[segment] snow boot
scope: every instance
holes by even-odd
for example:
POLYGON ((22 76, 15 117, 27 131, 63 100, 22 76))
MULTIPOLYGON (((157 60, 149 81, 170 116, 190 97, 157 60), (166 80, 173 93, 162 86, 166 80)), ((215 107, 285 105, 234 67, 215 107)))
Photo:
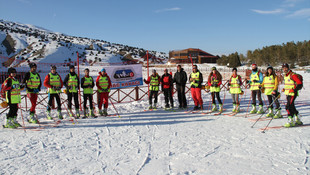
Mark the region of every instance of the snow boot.
POLYGON ((303 125, 303 122, 301 121, 299 115, 298 117, 298 113, 297 116, 295 113, 294 118, 296 126, 297 125, 303 125))
POLYGON ((223 110, 223 105, 221 104, 219 104, 219 112, 222 112, 223 110))
POLYGON ((259 110, 258 108, 257 114, 263 114, 264 113, 263 106, 264 105, 259 105, 259 110))
POLYGON ((53 120, 52 116, 51 115, 51 111, 47 111, 47 119, 49 120, 53 120))
POLYGON ((256 107, 256 105, 252 104, 252 111, 251 109, 250 114, 255 114, 257 112, 256 107))
POLYGON ((295 123, 292 116, 289 116, 288 118, 288 122, 283 126, 287 128, 290 127, 294 127, 295 125, 295 123))
POLYGON ((283 117, 281 113, 281 108, 278 108, 278 110, 277 108, 274 116, 274 119, 280 118, 284 118, 283 117))
POLYGON ((22 125, 17 122, 17 116, 14 116, 14 120, 13 118, 12 122, 16 127, 21 127, 22 125))
POLYGON ((266 114, 267 119, 269 117, 274 117, 273 109, 271 108, 267 109, 269 110, 268 114, 266 114))
POLYGON ((61 111, 62 110, 57 110, 57 114, 59 119, 63 119, 63 117, 61 111))
POLYGON ((13 122, 14 119, 10 118, 8 120, 7 118, 6 124, 2 126, 5 128, 14 128, 12 129, 17 128, 13 122))
POLYGON ((81 118, 80 117, 79 109, 77 107, 76 109, 76 114, 75 114, 77 119, 81 118))
POLYGON ((107 109, 108 108, 104 108, 103 112, 104 114, 104 116, 108 116, 107 109))
POLYGON ((34 113, 32 112, 30 112, 30 117, 29 115, 28 122, 31 123, 38 124, 39 123, 37 119, 34 117, 34 113))
POLYGON ((212 110, 211 111, 213 112, 218 110, 216 106, 216 104, 212 104, 212 110))

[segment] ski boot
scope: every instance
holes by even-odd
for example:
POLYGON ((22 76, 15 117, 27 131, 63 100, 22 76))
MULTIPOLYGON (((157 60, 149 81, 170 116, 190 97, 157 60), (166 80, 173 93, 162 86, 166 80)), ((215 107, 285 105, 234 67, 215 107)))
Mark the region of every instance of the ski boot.
POLYGON ((87 118, 89 114, 88 109, 89 108, 85 108, 84 111, 84 116, 81 118, 83 119, 87 118))
POLYGON ((199 107, 198 106, 194 106, 193 110, 199 110, 199 107))
POLYGON ((294 127, 295 125, 295 123, 292 116, 288 116, 288 122, 283 126, 287 128, 290 127, 294 127))
POLYGON ((218 110, 216 106, 216 104, 212 104, 212 110, 211 111, 213 112, 218 110))
POLYGON ((61 111, 62 110, 57 110, 57 114, 59 119, 62 120, 63 118, 61 111))
POLYGON ((49 120, 53 120, 52 116, 51 115, 51 111, 47 111, 47 119, 49 120))
POLYGON ((240 111, 240 104, 236 104, 235 113, 241 112, 240 111))
POLYGON ((301 121, 299 116, 297 115, 299 114, 296 114, 294 115, 295 125, 303 125, 303 122, 301 121))
POLYGON ((267 119, 269 117, 274 117, 273 109, 272 108, 268 108, 269 111, 268 114, 266 114, 267 119))
POLYGON ((276 109, 276 112, 274 116, 274 119, 283 118, 282 114, 281 113, 281 108, 277 108, 279 109, 276 109))
POLYGON ((165 110, 168 110, 170 108, 169 104, 166 104, 165 106, 165 110))
POLYGON ((76 119, 77 119, 81 118, 80 117, 79 109, 77 107, 76 110, 76 115, 75 113, 76 119))
POLYGON ((223 110, 223 105, 221 104, 219 104, 219 112, 222 112, 223 110))
POLYGON ((257 112, 256 107, 256 105, 252 104, 252 111, 251 109, 250 114, 255 114, 257 112))
POLYGON ((89 115, 94 118, 96 118, 95 113, 94 115, 94 110, 92 109, 91 108, 90 113, 89 115))
POLYGON ((151 110, 153 109, 152 105, 151 103, 148 109, 151 110))
POLYGON ((259 105, 259 110, 258 108, 257 114, 263 114, 264 113, 263 106, 264 105, 259 105))
POLYGON ((233 104, 233 107, 232 112, 236 112, 236 104, 233 104))
POLYGON ((34 113, 32 112, 30 112, 30 115, 28 121, 30 123, 38 124, 39 123, 37 119, 34 117, 34 113))
POLYGON ((104 108, 103 112, 105 117, 107 117, 108 116, 107 109, 108 108, 104 108))
POLYGON ((103 112, 100 108, 99 110, 99 115, 102 116, 105 114, 103 112))
POLYGON ((157 104, 155 103, 153 107, 154 110, 158 109, 157 108, 157 104))
POLYGON ((2 126, 5 128, 13 128, 11 129, 17 128, 13 122, 14 119, 11 118, 7 119, 6 124, 2 126))
POLYGON ((17 116, 14 116, 14 120, 13 118, 12 122, 16 127, 22 127, 22 125, 17 122, 17 116))

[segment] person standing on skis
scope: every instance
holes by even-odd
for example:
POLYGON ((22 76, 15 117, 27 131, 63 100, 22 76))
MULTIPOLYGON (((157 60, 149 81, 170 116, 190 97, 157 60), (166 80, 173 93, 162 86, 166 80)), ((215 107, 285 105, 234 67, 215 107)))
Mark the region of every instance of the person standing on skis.
POLYGON ((159 75, 157 74, 155 69, 151 72, 153 72, 151 76, 150 75, 146 81, 144 78, 144 82, 147 84, 150 84, 149 91, 150 89, 149 102, 149 109, 157 109, 157 105, 158 97, 159 86, 161 79, 159 75), (154 95, 154 106, 152 106, 152 99, 154 95))
POLYGON ((171 74, 168 73, 168 69, 165 69, 161 79, 162 91, 164 92, 165 102, 165 107, 166 109, 171 108, 175 107, 174 106, 172 94, 173 88, 173 80, 171 74), (170 107, 169 104, 169 100, 170 102, 170 107))
POLYGON ((280 104, 278 100, 279 98, 280 93, 278 91, 278 83, 279 85, 278 77, 275 73, 273 69, 273 67, 269 66, 266 71, 264 79, 261 85, 261 86, 264 90, 264 92, 267 96, 269 104, 268 111, 269 109, 268 115, 267 113, 266 117, 281 118, 282 118, 280 104), (273 110, 273 104, 272 104, 273 102, 276 106, 275 111, 276 109, 276 113, 274 115, 273 110))
POLYGON ((283 90, 287 98, 286 111, 287 109, 288 117, 288 122, 283 126, 286 127, 292 127, 298 125, 303 125, 302 121, 300 120, 299 113, 296 108, 294 103, 298 95, 298 91, 302 89, 302 82, 298 75, 291 70, 289 69, 289 65, 286 63, 285 62, 282 66, 283 71, 285 75, 284 76, 284 84, 285 82, 284 88, 283 90))
POLYGON ((21 103, 21 97, 20 93, 22 89, 23 91, 24 86, 22 84, 21 86, 19 82, 16 78, 16 74, 17 72, 15 68, 9 68, 8 71, 9 76, 3 83, 2 89, 5 93, 5 95, 6 101, 9 107, 9 111, 7 115, 6 116, 6 122, 4 126, 4 128, 14 128, 21 127, 21 125, 17 122, 17 118, 18 104, 21 103))
POLYGON ((177 67, 177 71, 174 75, 173 82, 177 83, 176 84, 177 94, 179 103, 179 107, 180 109, 184 109, 187 108, 187 101, 185 93, 185 88, 187 80, 187 75, 183 68, 182 69, 181 65, 178 65, 177 67))
POLYGON ((64 80, 64 85, 66 88, 66 92, 68 100, 68 108, 70 117, 73 117, 72 110, 72 98, 74 99, 75 109, 75 117, 78 118, 80 117, 79 108, 78 92, 80 84, 78 75, 75 73, 75 69, 74 65, 70 65, 69 68, 70 72, 67 75, 64 80))
POLYGON ((63 86, 63 82, 60 75, 56 72, 57 67, 54 65, 52 66, 51 67, 51 71, 50 73, 46 75, 43 85, 47 88, 48 88, 47 93, 48 93, 48 97, 47 114, 47 118, 48 120, 52 120, 53 119, 51 115, 51 108, 53 101, 54 97, 56 99, 57 105, 58 118, 60 119, 64 119, 63 118, 61 111, 61 102, 60 97, 61 89, 63 86))
POLYGON ((96 85, 98 89, 98 96, 97 98, 99 99, 98 104, 99 114, 102 116, 106 116, 108 115, 107 110, 109 101, 108 101, 110 89, 111 87, 111 81, 108 75, 107 74, 105 69, 103 68, 99 74, 96 80, 96 85), (104 103, 104 109, 102 112, 102 106, 104 103))
POLYGON ((193 110, 197 110, 201 109, 202 111, 203 107, 203 103, 201 95, 201 90, 203 79, 203 77, 200 71, 198 70, 197 65, 193 65, 193 71, 190 75, 189 78, 191 88, 191 92, 193 100, 194 100, 195 106, 193 110))
POLYGON ((220 86, 222 83, 222 78, 221 74, 217 71, 216 67, 212 67, 212 70, 208 77, 208 85, 210 88, 210 90, 212 98, 212 111, 216 111, 218 110, 216 106, 215 97, 216 95, 219 105, 219 110, 221 113, 223 109, 222 102, 220 97, 220 93, 221 89, 220 86))
POLYGON ((259 71, 257 66, 256 64, 252 64, 252 71, 250 77, 250 81, 246 80, 249 85, 250 83, 250 88, 252 96, 252 109, 250 112, 251 114, 258 113, 256 114, 260 114, 264 113, 263 106, 263 102, 262 100, 260 86, 263 81, 263 74, 259 71), (256 108, 256 96, 257 96, 259 103, 259 108, 257 111, 256 108))
POLYGON ((93 104, 93 93, 94 81, 92 77, 90 76, 89 75, 89 70, 87 67, 84 71, 85 75, 81 80, 81 86, 83 89, 84 108, 84 117, 82 118, 86 118, 88 116, 95 117, 94 113, 93 104), (90 112, 88 111, 87 104, 87 99, 89 100, 90 112))
POLYGON ((29 64, 30 68, 30 71, 26 73, 22 83, 26 85, 27 96, 31 102, 30 115, 28 119, 28 122, 37 124, 38 122, 37 118, 33 115, 35 115, 35 111, 38 95, 39 91, 40 92, 42 84, 40 76, 37 72, 37 66, 35 63, 31 63, 29 64))
POLYGON ((228 83, 228 86, 230 86, 229 91, 232 97, 233 103, 233 108, 232 112, 238 113, 239 111, 240 113, 240 107, 239 94, 243 94, 243 91, 241 89, 242 81, 241 76, 237 74, 237 68, 233 68, 232 71, 233 73, 228 83))

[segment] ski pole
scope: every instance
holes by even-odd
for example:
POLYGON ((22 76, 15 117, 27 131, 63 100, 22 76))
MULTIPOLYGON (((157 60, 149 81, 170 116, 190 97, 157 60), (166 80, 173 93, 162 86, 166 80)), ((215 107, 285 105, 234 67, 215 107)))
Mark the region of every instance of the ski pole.
POLYGON ((272 119, 271 119, 263 130, 262 133, 265 133, 265 131, 268 127, 271 122, 274 118, 273 116, 272 119))
POLYGON ((273 101, 270 105, 269 104, 267 108, 264 112, 264 114, 263 112, 260 116, 251 127, 252 129, 254 126, 261 118, 265 113, 266 112, 267 112, 269 107, 272 105, 274 104, 272 103, 276 103, 275 102, 280 96, 280 92, 279 94, 273 101))
MULTIPOLYGON (((71 117, 71 118, 74 118, 72 119, 72 124, 75 124, 74 122, 78 123, 77 119, 75 117, 71 117)), ((69 111, 68 108, 64 105, 64 107, 66 109, 67 112, 70 117, 70 113, 72 114, 72 111, 69 111), (69 113, 69 112, 71 112, 69 113)), ((60 93, 58 91, 57 93, 60 99, 60 93)))
POLYGON ((121 118, 121 117, 115 107, 111 99, 110 100, 109 98, 110 102, 115 110, 119 118, 121 118))

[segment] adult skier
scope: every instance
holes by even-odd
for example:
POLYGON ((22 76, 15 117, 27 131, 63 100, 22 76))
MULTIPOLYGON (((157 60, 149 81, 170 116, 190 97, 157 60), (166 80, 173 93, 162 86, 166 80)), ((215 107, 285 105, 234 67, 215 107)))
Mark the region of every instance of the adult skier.
POLYGON ((57 103, 57 111, 58 117, 59 119, 63 119, 63 117, 61 111, 61 102, 60 97, 61 89, 63 86, 63 82, 60 75, 56 72, 57 67, 54 65, 51 66, 51 71, 50 73, 46 75, 43 85, 47 88, 48 88, 47 93, 48 93, 48 97, 47 114, 47 119, 51 120, 53 119, 51 115, 51 108, 54 97, 55 98, 57 103))
POLYGON ((201 109, 202 111, 203 107, 203 102, 201 96, 201 89, 202 85, 201 85, 203 81, 203 76, 199 70, 198 71, 197 65, 193 65, 193 71, 190 75, 189 78, 191 89, 191 94, 195 104, 195 106, 193 110, 197 110, 201 109))
POLYGON ((241 76, 237 74, 237 68, 233 68, 232 71, 232 77, 231 75, 230 79, 228 83, 228 86, 230 86, 229 91, 232 97, 233 103, 233 108, 232 112, 239 112, 240 110, 240 106, 239 95, 243 93, 243 91, 241 89, 242 81, 241 76))
POLYGON ((165 107, 166 109, 171 108, 175 107, 174 106, 173 97, 172 98, 173 84, 173 80, 171 74, 168 73, 168 69, 165 69, 163 74, 161 80, 162 91, 164 92, 165 102, 165 107), (169 104, 169 100, 170 102, 170 107, 169 104))
POLYGON ((70 65, 69 68, 70 71, 69 74, 67 74, 64 80, 64 86, 66 87, 66 91, 68 102, 68 108, 70 117, 73 117, 72 110, 72 98, 74 99, 75 109, 75 117, 78 118, 80 117, 79 108, 78 92, 80 84, 78 75, 75 72, 75 67, 72 65, 70 65))
POLYGON ((174 75, 173 82, 177 83, 176 84, 177 94, 179 103, 179 107, 180 109, 185 108, 187 108, 187 102, 185 92, 185 88, 187 80, 187 75, 183 68, 182 69, 181 65, 178 65, 177 67, 177 71, 174 75))
POLYGON ((90 76, 89 75, 89 70, 87 67, 84 71, 85 76, 81 79, 81 86, 83 89, 84 108, 84 117, 82 118, 86 118, 88 116, 95 117, 94 113, 93 104, 93 93, 94 81, 92 77, 90 76), (89 100, 90 111, 88 111, 87 104, 87 100, 89 100))
POLYGON ((14 128, 21 127, 21 126, 17 121, 18 104, 21 103, 21 97, 20 92, 24 87, 22 84, 21 86, 19 82, 16 78, 16 74, 17 72, 15 68, 9 68, 8 71, 9 76, 3 83, 4 85, 2 90, 5 92, 6 102, 7 102, 9 107, 9 111, 7 115, 6 116, 6 121, 4 126, 2 127, 9 128, 14 128))
POLYGON ((265 96, 266 94, 268 99, 269 105, 268 110, 269 110, 268 114, 265 116, 267 117, 282 118, 280 104, 278 100, 279 93, 278 90, 278 77, 275 73, 273 67, 269 66, 266 71, 264 79, 261 85, 261 86, 264 90, 265 96), (276 106, 275 111, 276 109, 276 113, 274 115, 273 108, 273 104, 272 104, 273 102, 276 106))
POLYGON ((219 110, 221 113, 223 109, 222 102, 220 97, 220 93, 221 89, 220 86, 222 83, 222 78, 221 74, 217 71, 216 67, 212 67, 212 70, 208 77, 208 85, 210 88, 210 90, 212 98, 212 111, 216 111, 218 110, 216 106, 215 97, 215 95, 219 104, 219 110))
POLYGON ((285 75, 284 76, 284 80, 285 86, 283 90, 286 96, 287 100, 286 108, 288 115, 288 122, 283 126, 286 127, 292 127, 298 125, 303 125, 303 124, 299 117, 299 113, 296 108, 294 103, 298 95, 298 91, 302 89, 302 82, 298 75, 291 70, 289 69, 289 65, 286 63, 285 62, 282 66, 283 71, 285 75))
POLYGON ((144 78, 144 82, 147 84, 150 84, 149 91, 150 89, 149 102, 149 109, 157 109, 158 94, 160 81, 161 81, 160 77, 157 73, 155 69, 151 72, 153 72, 151 76, 150 75, 146 81, 144 78), (154 106, 152 106, 152 99, 154 95, 154 106))
POLYGON ((260 87, 262 82, 263 82, 263 74, 259 71, 257 66, 256 64, 252 64, 252 71, 250 77, 250 81, 247 80, 247 83, 250 84, 250 87, 252 99, 252 108, 250 112, 251 114, 258 113, 256 114, 261 114, 264 112, 263 107, 263 102, 262 100, 260 87), (256 96, 257 96, 259 103, 259 108, 257 111, 256 108, 256 96))
POLYGON ((34 116, 35 114, 35 110, 37 102, 38 94, 40 92, 42 84, 40 76, 37 72, 37 66, 35 63, 31 63, 29 64, 30 68, 30 71, 26 73, 22 83, 26 85, 27 96, 31 102, 30 115, 28 118, 28 122, 31 123, 38 123, 38 121, 36 117, 34 116))
POLYGON ((106 116, 108 115, 107 110, 108 106, 108 102, 109 94, 111 86, 111 81, 108 75, 107 74, 105 69, 103 68, 99 74, 96 80, 96 85, 98 89, 98 97, 96 97, 100 100, 98 102, 99 114, 102 116, 106 116), (102 106, 104 103, 104 109, 102 112, 102 106))

